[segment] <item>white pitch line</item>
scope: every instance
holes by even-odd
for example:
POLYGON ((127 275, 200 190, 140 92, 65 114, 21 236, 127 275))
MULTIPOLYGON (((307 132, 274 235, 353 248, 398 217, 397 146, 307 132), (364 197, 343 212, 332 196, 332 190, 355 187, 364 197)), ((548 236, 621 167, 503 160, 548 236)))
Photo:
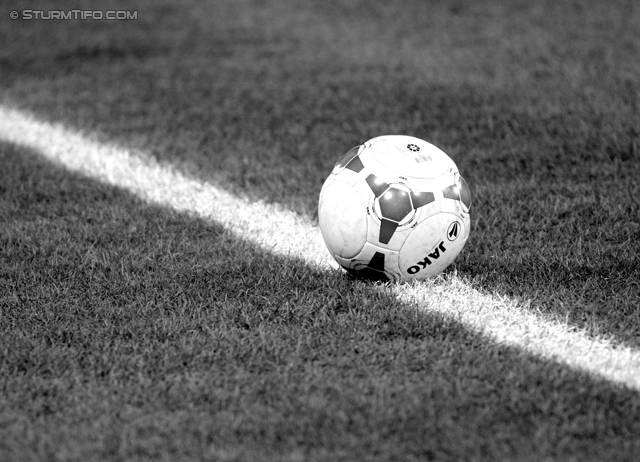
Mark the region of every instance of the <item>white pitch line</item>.
POLYGON ((405 303, 439 311, 456 319, 498 344, 515 347, 528 353, 544 358, 550 359, 609 381, 640 390, 640 350, 628 346, 616 345, 611 341, 601 338, 593 338, 577 327, 550 320, 530 309, 523 303, 505 296, 484 294, 455 278, 451 285, 435 285, 427 292, 414 285, 406 288, 398 293, 398 298, 405 303))
MULTIPOLYGON (((121 147, 107 145, 57 124, 41 121, 24 112, 0 106, 0 139, 33 149, 46 158, 66 168, 110 185, 125 189, 137 196, 156 204, 218 223, 239 237, 277 255, 294 257, 326 269, 337 266, 327 253, 319 231, 309 220, 275 205, 238 198, 213 185, 188 178, 170 165, 163 165, 143 154, 133 152, 121 147)), ((400 301, 452 317, 499 344, 514 346, 532 354, 559 362, 602 378, 640 390, 640 353, 637 349, 614 345, 607 340, 592 338, 582 331, 566 324, 548 320, 509 298, 483 294, 454 278, 451 284, 419 284, 397 286, 396 293, 400 301)))
POLYGON ((238 236, 278 255, 285 256, 292 255, 325 267, 335 266, 323 243, 319 228, 313 227, 309 220, 275 205, 239 198, 216 186, 188 178, 170 165, 163 165, 151 157, 116 146, 103 144, 57 124, 39 121, 30 115, 0 106, 0 139, 33 149, 51 161, 71 171, 77 172, 107 184, 122 188, 147 201, 207 220, 213 220, 238 236))

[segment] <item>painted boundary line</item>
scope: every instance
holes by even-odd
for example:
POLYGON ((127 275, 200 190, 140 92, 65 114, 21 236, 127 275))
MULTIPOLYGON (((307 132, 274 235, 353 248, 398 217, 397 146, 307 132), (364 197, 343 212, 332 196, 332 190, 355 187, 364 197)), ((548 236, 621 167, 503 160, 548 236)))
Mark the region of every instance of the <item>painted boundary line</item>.
MULTIPOLYGON (((319 230, 307 219, 276 205, 249 201, 232 195, 220 188, 188 178, 171 165, 163 165, 142 153, 136 153, 120 147, 103 144, 57 124, 40 121, 26 113, 0 106, 0 139, 33 149, 54 163, 107 184, 122 188, 152 203, 218 223, 239 237, 277 255, 298 258, 326 270, 336 266, 326 251, 319 230)), ((640 390, 640 350, 617 345, 605 339, 592 338, 573 326, 547 320, 517 301, 504 297, 483 294, 454 277, 449 284, 411 284, 395 286, 394 290, 400 302, 450 316, 497 343, 516 347, 528 353, 564 364, 616 383, 640 390)))

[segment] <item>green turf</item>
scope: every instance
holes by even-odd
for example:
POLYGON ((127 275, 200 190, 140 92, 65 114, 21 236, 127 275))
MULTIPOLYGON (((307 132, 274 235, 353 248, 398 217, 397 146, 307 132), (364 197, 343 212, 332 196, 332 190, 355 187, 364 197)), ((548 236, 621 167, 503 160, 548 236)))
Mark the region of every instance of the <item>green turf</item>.
MULTIPOLYGON (((454 158, 473 191, 472 232, 466 248, 444 278, 422 284, 423 294, 454 292, 459 279, 482 294, 508 298, 524 309, 622 347, 639 348, 640 128, 639 95, 640 9, 633 1, 588 2, 238 1, 139 2, 137 21, 11 21, 9 10, 26 8, 21 1, 5 1, 0 7, 0 102, 128 148, 141 150, 199 180, 210 182, 253 200, 261 198, 313 219, 320 187, 337 157, 355 144, 384 133, 411 134, 434 142, 454 158)), ((397 287, 363 283, 261 249, 216 224, 145 202, 125 191, 67 171, 21 145, 0 144, 0 460, 532 460, 635 460, 640 449, 640 393, 513 346, 500 344, 453 318, 397 300, 397 287)), ((127 2, 108 1, 99 9, 135 9, 127 2)), ((51 10, 50 2, 31 2, 29 8, 51 10)), ((96 9, 95 2, 76 2, 72 7, 96 9)))

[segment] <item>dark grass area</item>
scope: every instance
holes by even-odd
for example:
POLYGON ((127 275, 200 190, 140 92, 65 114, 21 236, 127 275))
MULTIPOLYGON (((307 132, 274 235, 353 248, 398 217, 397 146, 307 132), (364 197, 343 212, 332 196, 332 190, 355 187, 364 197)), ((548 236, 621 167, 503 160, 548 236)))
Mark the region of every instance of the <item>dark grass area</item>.
MULTIPOLYGON (((540 314, 628 346, 638 347, 640 291, 639 96, 640 11, 635 2, 365 2, 338 0, 322 2, 258 1, 101 3, 99 9, 138 9, 138 21, 10 21, 8 11, 27 7, 18 1, 0 4, 0 88, 3 102, 173 164, 191 176, 223 186, 237 194, 280 204, 302 215, 314 217, 319 189, 336 158, 355 144, 384 133, 404 133, 427 139, 451 154, 471 187, 474 201, 470 242, 451 269, 484 293, 519 298, 540 314)), ((403 307, 385 290, 309 269, 300 261, 279 259, 236 239, 219 227, 147 205, 118 190, 63 172, 18 147, 1 145, 2 342, 4 412, 0 412, 0 440, 15 459, 160 458, 243 460, 254 458, 301 460, 353 460, 354 453, 378 460, 483 459, 633 460, 637 444, 638 395, 491 342, 450 321, 403 307), (66 444, 78 431, 83 445, 66 444)), ((53 9, 49 2, 31 2, 29 8, 53 9)), ((94 3, 74 2, 73 8, 97 9, 94 3)))
POLYGON ((392 292, 329 272, 319 272, 298 261, 280 258, 231 237, 220 227, 143 203, 120 190, 73 175, 18 147, 2 144, 0 154, 4 168, 1 173, 3 230, 2 239, 2 379, 0 452, 9 460, 252 460, 417 460, 494 459, 631 460, 637 448, 639 394, 508 347, 497 345, 449 318, 400 304, 392 292))

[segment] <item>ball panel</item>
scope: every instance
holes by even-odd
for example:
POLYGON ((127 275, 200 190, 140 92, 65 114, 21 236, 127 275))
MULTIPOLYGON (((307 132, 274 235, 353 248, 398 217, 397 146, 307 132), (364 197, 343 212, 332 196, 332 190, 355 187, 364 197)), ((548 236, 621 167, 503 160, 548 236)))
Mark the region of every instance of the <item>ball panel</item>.
POLYGON ((411 198, 413 206, 415 209, 422 207, 435 201, 435 197, 433 192, 427 191, 420 191, 416 192, 411 192, 411 198))
POLYGON ((359 156, 355 156, 346 164, 345 168, 357 173, 358 173, 364 169, 364 166, 359 156))
POLYGON ((363 247, 366 240, 368 228, 368 219, 366 206, 357 190, 350 185, 342 181, 330 178, 325 183, 321 191, 318 212, 319 224, 324 241, 331 252, 336 255, 347 258, 354 257, 363 247))
POLYGON ((374 253, 370 260, 365 264, 358 264, 354 265, 353 270, 360 277, 371 280, 378 281, 387 281, 391 279, 385 270, 386 264, 385 254, 379 251, 374 253))
POLYGON ((381 196, 389 187, 389 184, 385 182, 376 176, 376 175, 370 174, 364 179, 369 186, 373 194, 377 197, 381 196))
POLYGON ((413 207, 410 194, 406 191, 392 186, 379 198, 379 206, 382 217, 383 218, 400 223, 409 213, 413 211, 413 207))
POLYGON ((378 241, 383 244, 388 244, 392 237, 398 227, 398 223, 397 222, 382 218, 380 225, 380 231, 378 237, 378 241))
POLYGON ((464 207, 466 207, 466 211, 469 212, 471 208, 471 195, 470 190, 466 182, 463 177, 459 175, 458 178, 459 181, 460 199, 464 207))
POLYGON ((450 169, 457 169, 454 163, 447 154, 435 146, 423 140, 414 137, 402 135, 386 135, 371 139, 363 145, 369 148, 363 153, 370 162, 377 165, 381 171, 388 171, 396 175, 409 175, 415 178, 436 178, 450 169))
POLYGON ((344 154, 335 164, 334 169, 334 173, 346 167, 348 163, 354 159, 357 155, 361 146, 360 145, 351 149, 344 154))
POLYGON ((439 213, 426 219, 419 224, 407 238, 399 253, 399 265, 404 279, 424 279, 437 275, 453 262, 462 249, 468 236, 469 218, 464 219, 455 214, 445 213, 439 213))
POLYGON ((398 252, 376 246, 369 243, 366 243, 361 252, 355 258, 349 259, 341 259, 337 261, 346 269, 356 276, 372 280, 397 280, 401 278, 398 268, 398 252))

